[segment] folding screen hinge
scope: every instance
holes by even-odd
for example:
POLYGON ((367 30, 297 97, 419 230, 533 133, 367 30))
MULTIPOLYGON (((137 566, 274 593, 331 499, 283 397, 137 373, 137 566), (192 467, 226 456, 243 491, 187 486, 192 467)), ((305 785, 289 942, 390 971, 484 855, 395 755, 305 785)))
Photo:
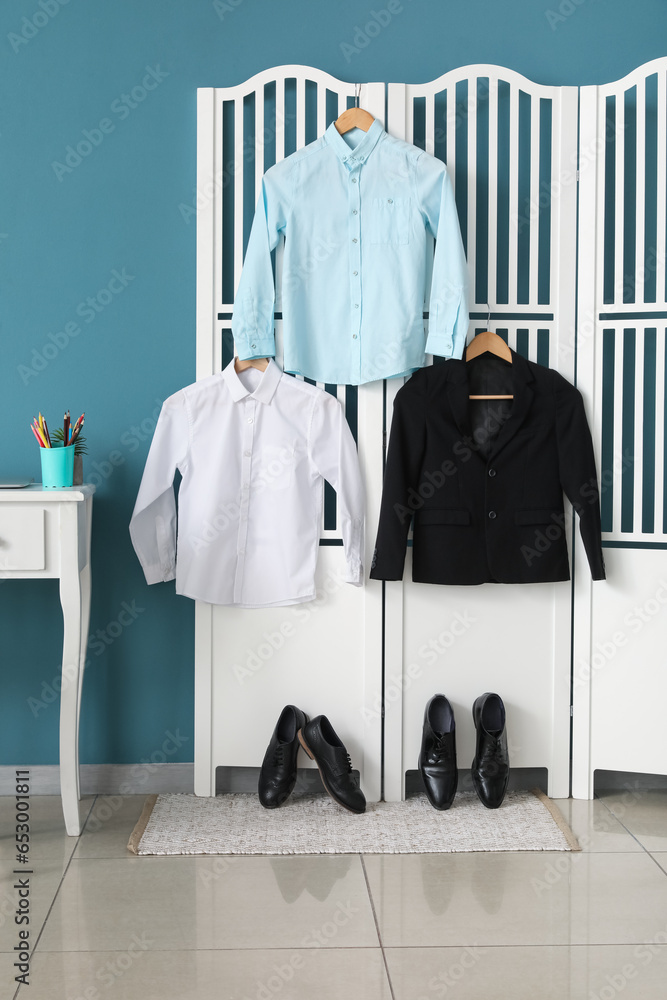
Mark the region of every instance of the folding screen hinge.
POLYGON ((386 449, 387 443, 387 432, 383 430, 382 441, 382 445, 383 449, 386 449))
POLYGON ((580 170, 577 169, 576 174, 576 182, 579 183, 580 177, 580 170))
POLYGON ((570 705, 570 717, 573 717, 573 705, 570 705))

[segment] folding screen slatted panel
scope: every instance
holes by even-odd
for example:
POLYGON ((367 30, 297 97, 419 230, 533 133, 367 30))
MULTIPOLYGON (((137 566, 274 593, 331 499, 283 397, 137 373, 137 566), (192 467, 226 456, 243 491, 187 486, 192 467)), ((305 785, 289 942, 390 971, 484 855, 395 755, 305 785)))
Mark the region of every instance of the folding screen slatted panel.
MULTIPOLYGON (((222 608, 196 604, 196 704, 195 791, 199 794, 214 794, 216 766, 259 766, 282 705, 293 701, 311 716, 326 713, 350 749, 354 764, 360 768, 364 790, 370 800, 380 797, 381 725, 381 596, 375 588, 360 589, 341 584, 342 544, 334 490, 326 483, 317 576, 318 601, 286 608, 254 610, 222 608)), ((197 378, 219 372, 234 356, 231 322, 233 306, 263 173, 275 163, 322 135, 332 120, 355 102, 355 86, 308 67, 285 66, 265 71, 235 88, 198 91, 198 189, 202 206, 198 215, 198 255, 197 378)), ((382 384, 358 387, 319 384, 340 400, 357 444, 367 490, 367 564, 379 506, 382 472, 382 384)), ((276 300, 275 310, 276 360, 282 367, 282 315, 281 293, 283 253, 280 245, 275 252, 276 300)), ((359 103, 384 122, 384 84, 361 85, 359 103)), ((310 261, 304 261, 300 280, 307 280, 310 261)))
MULTIPOLYGON (((471 336, 489 326, 530 360, 559 369, 568 379, 574 376, 577 88, 543 88, 504 68, 481 65, 455 70, 426 85, 388 85, 388 130, 445 161, 453 184, 470 275, 471 336), (569 170, 569 183, 553 184, 569 170)), ((405 773, 417 766, 424 704, 438 690, 449 696, 458 720, 459 767, 469 767, 475 751, 470 709, 476 696, 487 690, 497 690, 506 702, 512 766, 547 768, 550 794, 569 794, 569 742, 571 585, 566 583, 525 588, 489 584, 474 588, 437 588, 412 583, 409 555, 403 582, 386 584, 385 679, 385 797, 399 799, 404 793, 405 773)), ((387 382, 389 405, 398 387, 387 382)))
POLYGON ((667 751, 662 736, 667 638, 666 587, 667 512, 665 410, 667 313, 666 260, 667 206, 667 59, 658 59, 639 68, 625 78, 606 86, 581 88, 580 135, 580 196, 577 365, 579 387, 594 401, 594 432, 602 490, 602 521, 608 582, 591 586, 583 573, 576 580, 574 671, 573 787, 576 795, 591 795, 596 768, 667 773, 667 751), (619 741, 619 705, 623 706, 622 737, 619 741))

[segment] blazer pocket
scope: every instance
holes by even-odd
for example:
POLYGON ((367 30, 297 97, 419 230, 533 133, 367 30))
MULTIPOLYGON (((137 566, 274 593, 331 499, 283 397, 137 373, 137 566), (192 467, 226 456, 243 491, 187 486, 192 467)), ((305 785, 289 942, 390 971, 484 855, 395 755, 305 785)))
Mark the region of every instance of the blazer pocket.
POLYGON ((564 515, 564 510, 542 509, 532 509, 530 510, 520 510, 515 512, 515 523, 518 525, 533 525, 548 524, 562 522, 564 515))
POLYGON ((370 218, 370 240, 372 244, 397 245, 409 244, 409 222, 410 198, 402 198, 384 197, 372 199, 370 218))
POLYGON ((419 525, 435 525, 439 524, 448 525, 469 525, 471 520, 469 511, 462 509, 429 509, 417 512, 415 516, 416 523, 419 525))

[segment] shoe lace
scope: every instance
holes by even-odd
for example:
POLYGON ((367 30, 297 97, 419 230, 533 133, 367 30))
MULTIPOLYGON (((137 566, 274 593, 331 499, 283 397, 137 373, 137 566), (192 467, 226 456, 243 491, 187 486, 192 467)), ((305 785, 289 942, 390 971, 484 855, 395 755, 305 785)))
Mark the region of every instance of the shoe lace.
POLYGON ((286 748, 284 744, 279 744, 275 749, 273 755, 271 766, 275 767, 279 767, 284 765, 285 761, 285 752, 286 748))
POLYGON ((452 759, 452 745, 451 734, 445 733, 443 734, 435 734, 435 743, 431 754, 434 763, 440 763, 452 759))
POLYGON ((342 747, 337 748, 336 758, 338 766, 343 773, 350 773, 352 770, 352 764, 350 754, 342 747))
POLYGON ((492 739, 486 741, 481 753, 480 764, 486 768, 493 769, 498 769, 506 766, 506 762, 505 753, 500 739, 492 739))

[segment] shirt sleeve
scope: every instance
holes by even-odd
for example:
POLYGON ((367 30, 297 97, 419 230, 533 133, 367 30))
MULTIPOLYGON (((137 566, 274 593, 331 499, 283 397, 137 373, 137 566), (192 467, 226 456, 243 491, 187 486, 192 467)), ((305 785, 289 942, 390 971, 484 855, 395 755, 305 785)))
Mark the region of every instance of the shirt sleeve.
POLYGON ((174 579, 176 574, 176 505, 173 482, 176 469, 185 470, 189 448, 189 425, 184 394, 180 391, 164 401, 147 458, 129 528, 134 549, 141 564, 148 584, 174 579))
POLYGON ((281 163, 269 169, 263 178, 234 305, 232 320, 232 328, 236 353, 240 359, 275 356, 274 316, 275 290, 271 253, 277 245, 281 235, 286 229, 291 197, 291 173, 281 163))
POLYGON ((346 565, 345 581, 359 587, 363 581, 364 510, 365 498, 356 445, 340 402, 328 393, 322 391, 313 408, 308 446, 310 458, 316 470, 336 490, 338 503, 338 522, 342 534, 346 565))
POLYGON ((579 517, 579 527, 590 567, 593 580, 606 579, 601 539, 600 499, 593 443, 585 411, 583 399, 579 390, 561 376, 556 373, 556 423, 558 446, 560 480, 562 488, 579 517))
POLYGON ((403 577, 408 534, 415 505, 415 498, 419 499, 419 487, 426 435, 425 408, 425 393, 422 379, 412 376, 398 392, 395 399, 388 447, 377 536, 370 577, 379 580, 399 580, 403 577))
POLYGON ((436 240, 429 306, 429 320, 426 352, 448 358, 462 358, 469 324, 467 290, 467 265, 460 230, 453 189, 444 164, 436 158, 424 153, 418 158, 416 178, 418 199, 428 230, 436 240))

